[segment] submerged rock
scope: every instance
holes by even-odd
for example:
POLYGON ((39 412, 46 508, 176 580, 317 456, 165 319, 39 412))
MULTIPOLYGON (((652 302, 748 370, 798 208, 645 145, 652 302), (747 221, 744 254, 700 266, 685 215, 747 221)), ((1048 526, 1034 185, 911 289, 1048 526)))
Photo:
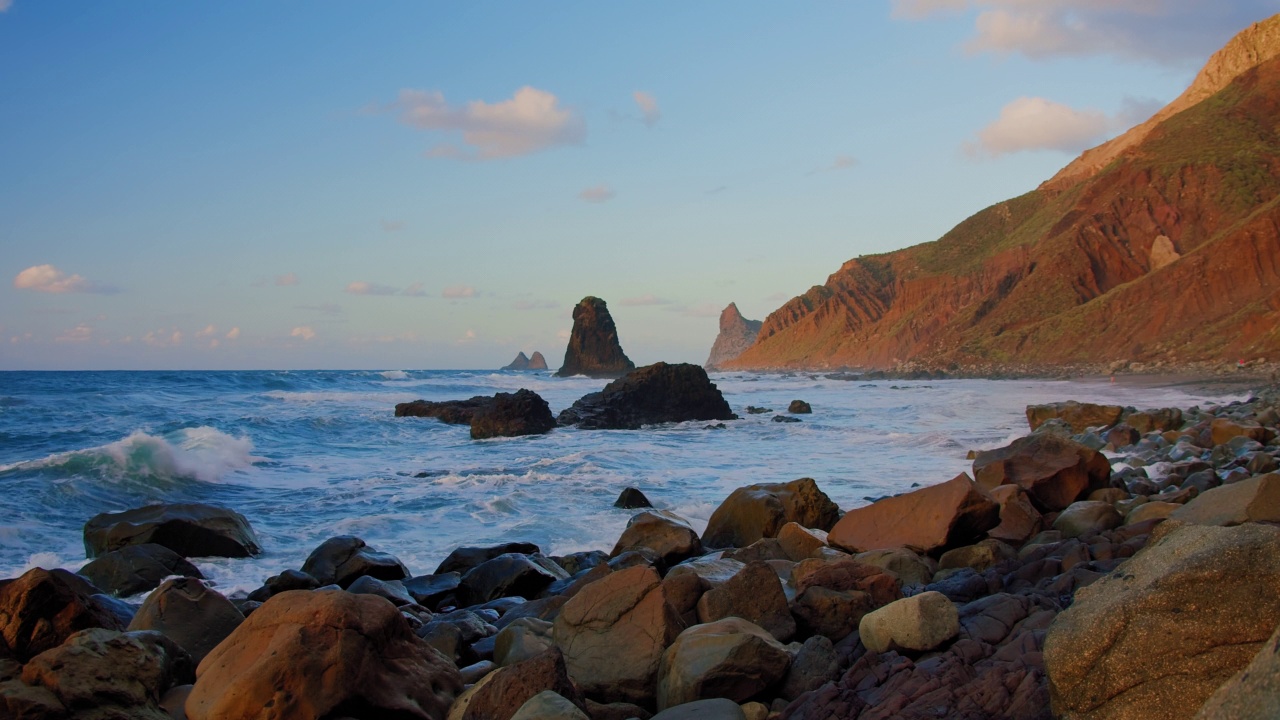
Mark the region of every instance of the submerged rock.
POLYGON ((466 400, 433 401, 419 400, 396 404, 394 412, 396 417, 429 417, 436 418, 448 424, 457 424, 470 425, 475 413, 491 404, 494 398, 487 396, 474 396, 466 400))
POLYGON ((635 369, 634 363, 625 355, 619 342, 616 327, 604 300, 588 295, 573 310, 574 323, 562 366, 555 374, 558 378, 584 374, 589 377, 610 378, 619 377, 635 369))
POLYGON ((585 429, 638 429, 644 425, 674 422, 736 419, 728 404, 702 368, 691 364, 671 364, 661 362, 636 370, 610 383, 601 391, 584 396, 560 414, 559 425, 576 425, 585 429))

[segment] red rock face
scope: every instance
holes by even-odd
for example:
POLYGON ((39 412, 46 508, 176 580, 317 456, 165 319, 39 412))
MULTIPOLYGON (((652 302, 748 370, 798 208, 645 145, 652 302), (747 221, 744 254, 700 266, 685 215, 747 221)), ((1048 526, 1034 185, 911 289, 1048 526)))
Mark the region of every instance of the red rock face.
POLYGON ((1052 365, 1120 361, 1220 361, 1280 354, 1280 134, 1273 119, 1280 115, 1280 61, 1277 57, 1243 72, 1224 88, 1147 129, 1110 163, 1069 183, 1058 181, 975 214, 938 241, 890 253, 852 259, 826 281, 769 315, 754 345, 722 367, 729 369, 892 367, 908 361, 939 366, 973 363, 1052 365), (1167 237, 1180 257, 1163 267, 1151 254, 1158 237, 1167 237))
POLYGON ((569 377, 575 375, 584 375, 592 377, 620 377, 636 367, 624 353, 619 342, 616 327, 604 300, 590 296, 583 299, 573 310, 574 323, 563 365, 555 374, 559 377, 569 377))

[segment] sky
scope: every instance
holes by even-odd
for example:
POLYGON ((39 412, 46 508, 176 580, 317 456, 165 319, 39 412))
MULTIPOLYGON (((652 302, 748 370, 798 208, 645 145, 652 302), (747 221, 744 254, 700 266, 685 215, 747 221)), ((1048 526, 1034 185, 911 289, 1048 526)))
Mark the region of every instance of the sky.
POLYGON ((1033 189, 1082 151, 1140 122, 1182 92, 1209 55, 1247 25, 1280 11, 1280 0, 866 0, 791 2, 225 2, 0 0, 0 369, 492 369, 537 349, 557 368, 564 355, 574 303, 589 294, 608 301, 624 349, 636 363, 706 361, 721 309, 733 301, 748 318, 761 319, 856 257, 934 240, 975 211, 1033 189))

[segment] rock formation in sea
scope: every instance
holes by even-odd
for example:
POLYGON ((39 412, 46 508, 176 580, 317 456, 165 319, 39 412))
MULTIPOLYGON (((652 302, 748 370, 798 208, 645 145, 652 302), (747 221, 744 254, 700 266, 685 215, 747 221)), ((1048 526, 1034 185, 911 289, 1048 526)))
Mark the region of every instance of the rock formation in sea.
POLYGON ((532 356, 526 356, 522 350, 511 363, 501 368, 501 370, 511 370, 515 371, 534 370, 544 370, 548 369, 544 356, 538 351, 533 352, 532 356))
POLYGON ((530 370, 545 370, 549 369, 545 358, 540 351, 534 351, 532 355, 530 356, 527 369, 530 370))
POLYGON ((724 397, 701 367, 687 363, 673 364, 660 362, 636 370, 610 383, 601 391, 588 394, 560 413, 558 421, 561 426, 574 425, 588 429, 637 429, 644 425, 674 422, 736 419, 724 397))
POLYGON ((419 400, 396 404, 395 417, 434 417, 448 424, 469 425, 472 439, 483 439, 495 437, 511 437, 547 433, 557 425, 546 401, 534 392, 526 389, 521 389, 514 393, 498 393, 493 396, 475 396, 466 400, 434 401, 419 400))
POLYGON ((1273 119, 1280 114, 1280 19, 1279 15, 1246 29, 1214 55, 1185 93, 1146 122, 1083 155, 1037 189, 978 212, 938 240, 892 252, 851 259, 821 284, 786 303, 766 319, 757 342, 723 368, 748 369, 927 366, 1015 363, 1046 366, 1080 363, 1230 361, 1280 355, 1280 306, 1275 295, 1280 276, 1280 132, 1273 119))
POLYGON ((745 319, 732 301, 721 313, 719 321, 719 332, 714 342, 707 360, 704 366, 709 370, 717 370, 721 364, 737 357, 754 343, 764 322, 745 319))
POLYGON ((603 378, 619 377, 635 369, 635 365, 624 353, 619 341, 615 324, 604 300, 588 295, 573 310, 574 322, 562 367, 554 374, 558 377, 568 377, 576 375, 603 378))

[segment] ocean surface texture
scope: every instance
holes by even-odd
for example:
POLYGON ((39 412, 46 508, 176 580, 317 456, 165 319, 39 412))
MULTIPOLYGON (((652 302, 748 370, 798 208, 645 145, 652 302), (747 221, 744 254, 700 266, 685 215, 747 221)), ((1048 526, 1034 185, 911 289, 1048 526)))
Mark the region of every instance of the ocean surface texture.
POLYGON ((810 375, 712 375, 740 419, 717 431, 700 422, 625 431, 556 430, 546 436, 472 441, 465 426, 450 426, 433 419, 393 417, 394 404, 419 398, 442 400, 528 388, 545 397, 554 414, 606 382, 584 378, 554 379, 546 372, 394 371, 0 373, 0 577, 13 577, 32 566, 77 568, 85 563, 81 527, 93 514, 157 502, 197 501, 228 506, 248 516, 265 547, 263 556, 244 560, 202 559, 195 562, 223 593, 256 588, 269 575, 300 566, 312 548, 333 535, 354 534, 402 559, 415 575, 430 573, 454 547, 520 540, 536 542, 549 554, 611 548, 632 512, 611 507, 623 487, 639 486, 655 504, 687 517, 700 532, 717 504, 738 485, 812 477, 844 510, 864 504, 871 498, 947 480, 970 467, 966 451, 999 446, 1027 432, 1026 404, 1071 399, 1148 407, 1205 405, 1234 398, 1179 390, 1079 382, 946 380, 853 382, 810 375), (773 413, 748 415, 746 405, 766 407, 783 414, 793 399, 807 400, 814 410, 799 423, 771 422, 773 413))

